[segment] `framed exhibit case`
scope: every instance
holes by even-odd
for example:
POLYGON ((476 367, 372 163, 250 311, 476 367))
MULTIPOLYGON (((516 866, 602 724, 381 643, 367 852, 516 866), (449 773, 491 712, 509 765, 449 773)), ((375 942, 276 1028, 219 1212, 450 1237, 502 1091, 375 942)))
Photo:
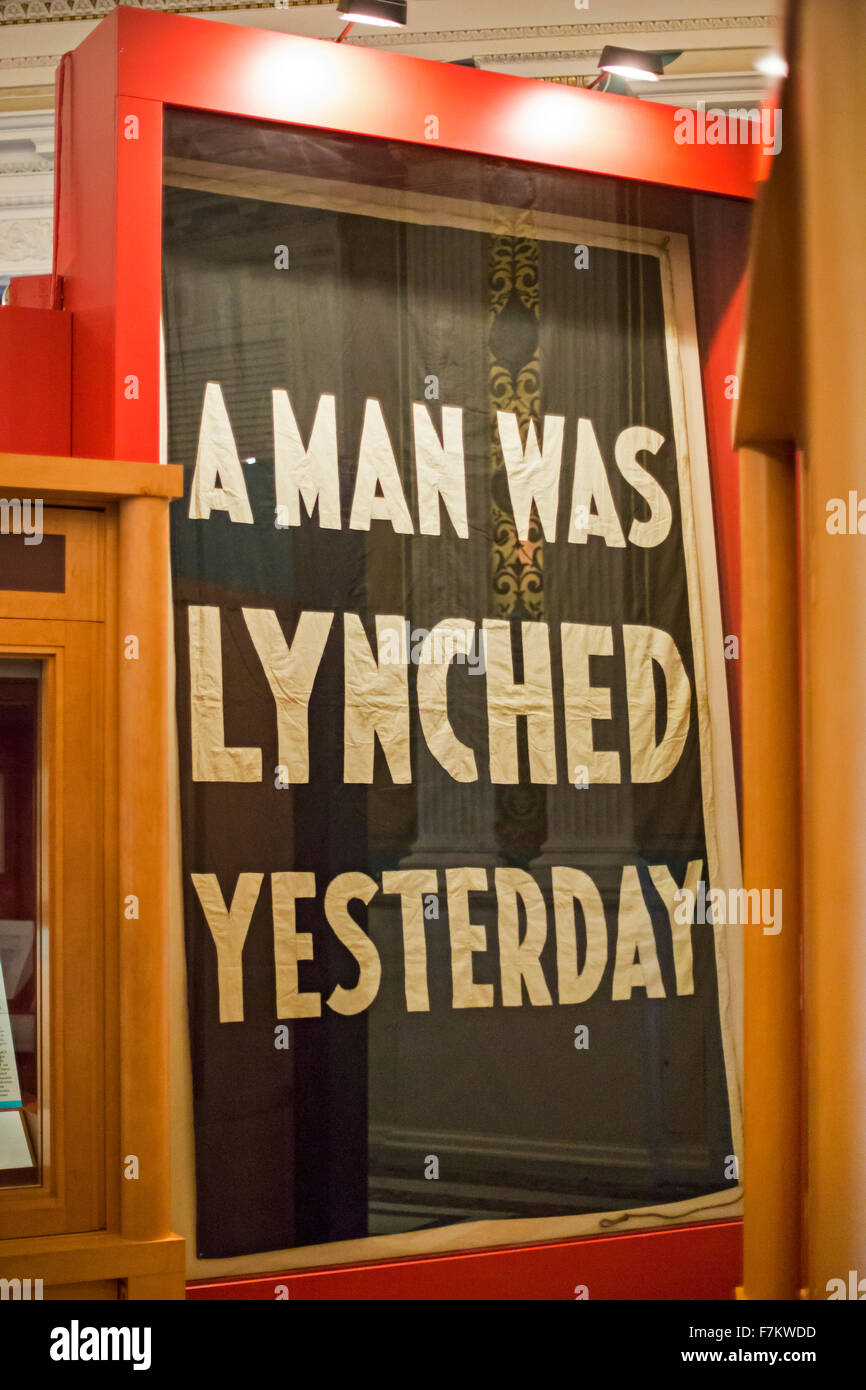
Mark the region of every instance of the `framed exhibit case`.
POLYGON ((167 673, 160 585, 168 586, 159 557, 167 555, 168 499, 178 484, 176 471, 88 460, 1 453, 0 488, 13 523, 0 534, 0 774, 3 800, 0 863, 0 1277, 50 1298, 176 1297, 182 1293, 183 1242, 171 1235, 168 1216, 167 1124, 159 1125, 167 1104, 167 1037, 160 1025, 167 999, 160 873, 165 824, 161 817, 168 744, 164 707, 167 673), (127 545, 135 552, 121 573, 117 555, 127 545), (152 751, 145 767, 141 757, 144 736, 152 751))
POLYGON ((740 888, 737 792, 738 479, 730 441, 737 327, 757 151, 746 143, 696 147, 675 139, 675 112, 663 106, 265 32, 120 8, 64 62, 59 81, 58 276, 73 321, 72 452, 184 468, 184 495, 171 513, 177 751, 170 768, 172 1224, 187 1241, 197 1296, 230 1296, 235 1280, 259 1276, 260 1297, 325 1265, 348 1291, 385 1260, 422 1282, 435 1254, 458 1282, 472 1250, 495 1279, 533 1252, 538 1289, 559 1287, 563 1257, 624 1289, 662 1288, 666 1248, 703 1297, 721 1297, 738 1279, 741 1143, 740 939, 720 905, 740 888))

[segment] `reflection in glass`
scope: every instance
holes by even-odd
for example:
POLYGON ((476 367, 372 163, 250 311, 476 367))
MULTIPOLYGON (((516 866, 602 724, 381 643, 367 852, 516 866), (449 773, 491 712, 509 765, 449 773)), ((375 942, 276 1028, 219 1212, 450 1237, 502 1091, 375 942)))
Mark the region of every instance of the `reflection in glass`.
POLYGON ((39 694, 39 663, 4 659, 0 664, 0 1187, 36 1184, 40 1181, 39 998, 36 941, 37 901, 37 761, 39 694))

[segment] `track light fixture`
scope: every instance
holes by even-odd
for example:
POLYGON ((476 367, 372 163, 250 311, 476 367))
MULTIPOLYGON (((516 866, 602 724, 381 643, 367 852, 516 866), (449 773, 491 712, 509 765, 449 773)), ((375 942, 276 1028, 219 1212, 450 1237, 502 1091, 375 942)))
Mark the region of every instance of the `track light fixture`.
POLYGON ((593 89, 622 95, 633 95, 627 81, 660 81, 664 68, 681 56, 681 50, 657 51, 647 51, 606 45, 602 51, 598 66, 602 74, 592 85, 593 89))
POLYGON ((352 23, 360 23, 388 27, 405 26, 407 21, 407 0, 341 0, 337 7, 337 12, 340 17, 352 23))
POLYGON ((603 50, 599 62, 600 71, 616 74, 626 79, 658 81, 661 77, 663 72, 662 54, 607 45, 603 50))

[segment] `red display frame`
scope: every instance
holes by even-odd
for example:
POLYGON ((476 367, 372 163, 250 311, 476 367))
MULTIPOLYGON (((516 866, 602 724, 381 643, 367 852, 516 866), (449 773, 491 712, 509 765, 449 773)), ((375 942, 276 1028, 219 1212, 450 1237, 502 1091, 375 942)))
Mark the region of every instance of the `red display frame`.
MULTIPOLYGON (((439 147, 739 198, 753 197, 761 154, 752 144, 694 145, 676 143, 674 108, 586 90, 251 28, 121 7, 106 18, 62 64, 58 85, 56 275, 62 278, 64 308, 73 314, 71 453, 79 456, 156 462, 160 448, 160 344, 163 107, 201 110, 419 144, 428 143, 428 116, 437 116, 439 147)), ((283 1275, 303 1297, 404 1297, 408 1279, 416 1297, 476 1297, 480 1270, 489 1289, 512 1287, 518 1265, 531 1270, 536 1296, 574 1298, 558 1274, 566 1250, 569 1268, 598 1265, 606 1297, 647 1298, 647 1269, 677 1269, 681 1277, 661 1281, 669 1297, 717 1299, 740 1283, 740 1222, 710 1222, 655 1231, 412 1260, 377 1262, 283 1275)), ((726 631, 739 632, 738 491, 726 378, 731 373, 741 309, 739 295, 716 333, 705 374, 726 631)), ((271 1297, 273 1292, 250 1292, 250 1279, 195 1283, 193 1297, 271 1297)), ((278 1278, 270 1274, 255 1286, 269 1291, 278 1278)))
POLYGON ((725 1300, 731 1296, 730 1273, 741 1263, 741 1222, 731 1220, 676 1227, 490 1250, 478 1250, 400 1260, 373 1261, 347 1266, 296 1270, 263 1276, 193 1281, 186 1288, 190 1300, 296 1301, 453 1300, 493 1301, 628 1300, 650 1301, 725 1300))

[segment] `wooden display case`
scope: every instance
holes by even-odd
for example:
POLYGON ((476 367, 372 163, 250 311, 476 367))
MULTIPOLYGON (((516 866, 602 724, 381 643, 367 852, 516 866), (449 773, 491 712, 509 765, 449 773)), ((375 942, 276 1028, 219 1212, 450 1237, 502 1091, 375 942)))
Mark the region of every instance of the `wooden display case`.
POLYGON ((51 1298, 183 1298, 183 1241, 170 1231, 167 1032, 168 680, 168 501, 181 491, 181 469, 138 464, 0 454, 0 493, 9 504, 39 501, 41 536, 26 548, 12 524, 0 538, 0 669, 39 671, 39 705, 34 766, 33 862, 35 875, 36 1065, 27 1108, 36 1161, 28 1180, 0 1185, 0 1276, 51 1298))
MULTIPOLYGON (((102 518, 91 539, 100 549, 94 666, 103 671, 100 701, 78 705, 104 724, 105 881, 98 932, 92 914, 86 944, 96 985, 79 1003, 83 1021, 106 1039, 97 1055, 82 1045, 78 1061, 99 1055, 96 1146, 105 1166, 93 1188, 85 1235, 37 1234, 7 1225, 0 1193, 0 1275, 44 1277, 47 1288, 90 1284, 92 1296, 178 1297, 183 1288, 182 1242, 170 1234, 167 958, 169 700, 167 654, 170 612, 166 499, 182 492, 176 470, 154 467, 162 446, 160 333, 164 116, 167 108, 230 114, 289 127, 314 128, 425 146, 433 113, 440 148, 731 198, 749 199, 759 175, 760 151, 748 145, 695 146, 674 140, 674 112, 670 107, 260 30, 120 7, 61 64, 57 94, 61 141, 57 173, 57 252, 49 302, 72 318, 71 450, 136 463, 9 459, 0 488, 35 489, 66 507, 88 505, 102 518), (138 662, 124 657, 124 637, 147 632, 138 662), (128 896, 141 896, 138 920, 123 916, 128 896), (140 1158, 137 1180, 122 1175, 129 1154, 140 1158)), ((377 1297, 389 1297, 412 1276, 427 1297, 435 1287, 434 1267, 453 1297, 502 1287, 530 1260, 538 1297, 560 1286, 559 1261, 582 1257, 600 1268, 616 1297, 644 1297, 664 1265, 680 1272, 666 1296, 723 1297, 739 1276, 739 1222, 722 1220, 620 1237, 502 1249, 291 1273, 292 1297, 321 1278, 350 1298, 375 1284, 377 1297)), ((737 336, 740 302, 736 295, 718 319, 704 376, 708 430, 721 512, 720 565, 731 621, 738 625, 738 522, 735 460, 730 447, 730 408, 724 390, 737 336)), ((272 1297, 270 1277, 240 1279, 198 1287, 198 1297, 272 1297)), ((20 628, 4 636, 21 594, 0 619, 0 643, 15 652, 20 628)), ((187 1121, 176 1059, 175 1105, 179 1124, 187 1121)), ((182 1015, 174 1013, 175 1056, 184 1054, 182 1015)), ((77 1116, 66 1133, 72 1152, 77 1116)), ((26 621, 48 621, 36 608, 26 621)))

